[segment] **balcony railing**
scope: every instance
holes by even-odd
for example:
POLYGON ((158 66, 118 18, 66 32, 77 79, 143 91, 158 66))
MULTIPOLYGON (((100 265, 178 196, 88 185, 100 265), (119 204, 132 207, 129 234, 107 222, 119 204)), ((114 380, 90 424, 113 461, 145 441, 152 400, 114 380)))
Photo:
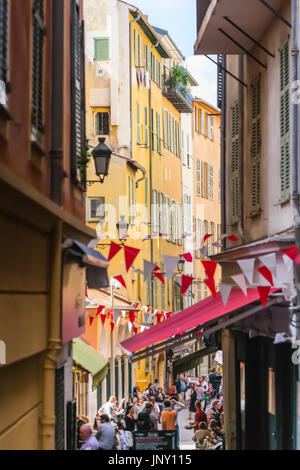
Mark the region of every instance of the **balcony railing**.
POLYGON ((193 107, 193 99, 191 94, 183 85, 179 85, 174 88, 164 86, 163 93, 164 96, 169 99, 169 100, 175 107, 180 113, 192 113, 193 107))

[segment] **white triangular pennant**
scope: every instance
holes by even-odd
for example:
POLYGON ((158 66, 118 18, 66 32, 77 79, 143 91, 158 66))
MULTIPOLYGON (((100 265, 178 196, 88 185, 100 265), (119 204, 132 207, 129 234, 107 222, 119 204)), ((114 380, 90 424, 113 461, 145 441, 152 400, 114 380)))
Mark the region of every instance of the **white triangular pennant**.
POLYGON ((225 307, 227 303, 233 286, 228 284, 220 284, 220 291, 222 299, 224 305, 225 307))
POLYGON ((262 265, 266 266, 269 270, 271 270, 275 268, 277 263, 276 258, 276 253, 272 253, 267 255, 259 257, 260 262, 261 260, 262 265))
POLYGON ((288 256, 284 254, 282 257, 283 260, 286 265, 288 270, 291 271, 293 271, 293 263, 292 259, 288 257, 288 256))
POLYGON ((123 310, 121 311, 123 319, 125 319, 126 315, 126 311, 123 310))
POLYGON ((140 330, 141 333, 145 330, 146 326, 142 325, 140 327, 141 332, 140 330))
POLYGON ((255 260, 253 257, 253 259, 237 260, 237 262, 244 275, 247 279, 250 285, 253 283, 253 276, 255 260))
POLYGON ((247 287, 245 277, 243 274, 241 274, 232 276, 231 277, 237 285, 243 292, 246 297, 247 295, 247 287))
POLYGON ((177 264, 179 260, 179 257, 176 257, 163 255, 164 264, 166 269, 166 272, 168 280, 172 279, 172 277, 176 268, 177 264))
POLYGON ((117 322, 119 318, 120 310, 118 309, 114 309, 113 315, 113 319, 114 323, 118 323, 117 322))
POLYGON ((132 324, 130 321, 127 323, 128 331, 131 332, 132 328, 132 324))

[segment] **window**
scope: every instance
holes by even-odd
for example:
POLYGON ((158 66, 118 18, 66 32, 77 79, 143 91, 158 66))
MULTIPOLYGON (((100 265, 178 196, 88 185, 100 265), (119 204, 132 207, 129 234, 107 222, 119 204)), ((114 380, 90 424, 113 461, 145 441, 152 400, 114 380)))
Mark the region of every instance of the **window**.
POLYGON ((140 116, 140 106, 138 102, 137 105, 137 143, 139 144, 143 143, 141 141, 141 133, 140 116))
POLYGON ((196 105, 194 109, 195 115, 195 132, 198 132, 199 128, 198 130, 198 108, 196 105))
POLYGON ((206 116, 205 110, 201 109, 201 134, 205 135, 205 129, 206 125, 205 124, 205 114, 206 116))
MULTIPOLYGON (((45 33, 44 22, 44 0, 34 0, 33 5, 33 22, 32 45, 32 137, 41 144, 44 131, 43 118, 43 91, 44 69, 43 65, 44 57, 44 37, 45 33)), ((77 47, 76 52, 79 53, 79 66, 80 64, 80 39, 79 41, 79 52, 77 47)))
POLYGON ((134 33, 134 63, 137 68, 138 66, 138 35, 137 30, 135 28, 134 33))
POLYGON ((281 153, 280 172, 281 186, 280 199, 283 200, 288 198, 290 194, 290 104, 289 89, 290 85, 289 56, 289 41, 287 41, 280 47, 280 141, 281 153))
POLYGON ((6 88, 7 82, 7 48, 8 26, 8 0, 0 0, 0 35, 1 39, 0 44, 0 104, 6 106, 7 104, 6 88))
POLYGON ((107 112, 97 112, 95 115, 95 134, 96 136, 101 135, 109 135, 109 113, 107 112))
POLYGON ((106 61, 110 59, 109 54, 109 38, 94 38, 94 60, 97 61, 106 61))
POLYGON ((231 113, 232 125, 232 139, 231 162, 231 191, 232 213, 232 223, 236 223, 238 221, 239 213, 239 104, 235 103, 232 107, 231 113))
POLYGON ((142 40, 141 35, 138 35, 138 66, 141 67, 142 65, 142 40))
POLYGON ((160 155, 161 153, 161 142, 160 121, 160 114, 158 113, 156 113, 156 119, 157 137, 157 151, 160 155))
POLYGON ((207 133, 208 137, 212 140, 214 140, 214 116, 207 115, 207 133))
POLYGON ((207 198, 211 199, 212 201, 213 197, 213 166, 207 164, 207 171, 208 185, 207 198))
POLYGON ((72 6, 71 51, 71 177, 74 182, 78 181, 80 177, 80 162, 83 145, 85 141, 85 131, 83 123, 84 107, 84 100, 82 99, 85 94, 83 86, 84 86, 84 81, 83 77, 84 73, 84 53, 83 40, 84 36, 83 27, 80 18, 79 0, 72 0, 72 6))
POLYGON ((203 161, 201 161, 201 197, 204 198, 205 196, 205 165, 203 161))
POLYGON ((196 174, 197 182, 197 194, 200 195, 201 185, 200 178, 201 180, 201 164, 200 160, 197 160, 197 170, 196 174))
POLYGON ((86 213, 88 222, 93 222, 93 221, 97 222, 100 220, 105 218, 105 198, 103 197, 100 197, 96 198, 87 198, 87 211, 86 213))
POLYGON ((184 141, 185 139, 184 132, 182 129, 182 135, 181 139, 182 147, 182 162, 184 166, 185 164, 185 152, 184 141))
POLYGON ((260 180, 261 152, 261 81, 259 76, 251 85, 251 116, 252 120, 251 131, 251 183, 252 187, 251 210, 253 212, 259 211, 260 207, 260 191, 261 187, 260 180))
POLYGON ((188 133, 187 138, 187 165, 189 169, 190 167, 191 160, 190 155, 190 137, 188 133))
POLYGON ((145 146, 148 147, 148 109, 149 108, 145 107, 144 111, 145 113, 145 117, 144 115, 145 119, 145 146))
POLYGON ((154 111, 155 110, 151 109, 151 149, 154 150, 155 144, 154 139, 155 141, 154 124, 154 111))
POLYGON ((136 192, 135 179, 129 176, 128 179, 128 192, 129 212, 129 224, 133 224, 135 223, 136 209, 136 192))

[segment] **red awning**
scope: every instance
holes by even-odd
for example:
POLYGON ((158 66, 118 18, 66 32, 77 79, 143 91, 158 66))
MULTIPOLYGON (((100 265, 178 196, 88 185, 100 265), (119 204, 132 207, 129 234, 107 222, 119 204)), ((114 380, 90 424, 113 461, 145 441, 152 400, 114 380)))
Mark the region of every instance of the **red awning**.
MULTIPOLYGON (((170 318, 149 328, 149 329, 122 342, 121 345, 125 350, 131 353, 136 352, 156 343, 166 340, 171 337, 205 324, 213 320, 221 317, 256 301, 261 300, 257 288, 252 288, 247 291, 248 294, 246 298, 240 289, 232 289, 227 305, 224 305, 219 291, 215 299, 211 296, 174 315, 170 318)), ((271 292, 275 292, 279 289, 272 289, 271 292)))

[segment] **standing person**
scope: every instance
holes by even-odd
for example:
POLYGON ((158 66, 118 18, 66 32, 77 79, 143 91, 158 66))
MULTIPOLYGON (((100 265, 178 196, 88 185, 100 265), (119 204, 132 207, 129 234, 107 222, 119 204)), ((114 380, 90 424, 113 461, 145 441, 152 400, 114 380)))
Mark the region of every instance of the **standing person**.
POLYGON ((190 403, 189 410, 189 414, 188 419, 191 420, 192 418, 192 413, 195 413, 196 411, 195 407, 195 403, 197 399, 197 395, 195 389, 195 385, 193 384, 192 383, 191 388, 190 403))
POLYGON ((189 410, 189 408, 191 400, 191 387, 188 387, 185 393, 185 400, 186 406, 189 410))
POLYGON ((180 439, 179 431, 178 414, 181 411, 185 408, 185 405, 179 402, 176 402, 173 398, 170 402, 172 411, 173 409, 175 412, 176 410, 175 432, 176 430, 176 445, 177 449, 179 449, 179 445, 180 439))
POLYGON ((154 416, 151 413, 153 406, 150 402, 147 402, 143 411, 139 413, 137 423, 137 427, 138 431, 153 431, 155 428, 156 424, 154 416))
POLYGON ((137 421, 138 415, 138 414, 144 410, 145 406, 145 404, 144 399, 142 395, 140 395, 137 402, 134 406, 134 416, 137 421))
POLYGON ((98 431, 96 435, 96 438, 99 442, 99 449, 108 450, 112 450, 115 446, 116 429, 113 423, 111 423, 108 415, 107 414, 103 414, 100 418, 100 423, 101 423, 98 429, 98 431))
POLYGON ((208 421, 207 415, 204 412, 201 408, 201 404, 200 401, 196 401, 195 404, 195 408, 196 410, 194 422, 192 425, 184 427, 187 429, 194 429, 194 433, 196 431, 200 422, 203 422, 207 423, 208 421))
POLYGON ((204 388, 201 381, 195 388, 196 393, 197 397, 197 400, 201 402, 201 406, 204 407, 204 402, 205 404, 204 397, 204 388))
POLYGON ((177 412, 174 410, 172 410, 170 400, 166 400, 164 403, 164 409, 162 412, 162 418, 161 416, 162 422, 162 429, 168 431, 174 431, 176 430, 175 425, 177 416, 177 412))
POLYGON ((158 423, 160 419, 160 410, 158 405, 156 402, 154 397, 149 397, 149 401, 152 405, 153 407, 151 413, 155 420, 155 430, 158 430, 158 423))
POLYGON ((143 395, 144 399, 148 400, 150 396, 155 396, 154 389, 154 384, 150 383, 149 383, 147 388, 143 393, 143 395))
POLYGON ((90 424, 82 424, 80 428, 80 437, 84 442, 82 446, 81 445, 80 450, 98 450, 99 448, 99 444, 95 436, 93 436, 92 432, 92 428, 90 424))
POLYGON ((135 429, 135 427, 136 421, 134 415, 134 408, 133 404, 129 404, 127 407, 125 415, 125 421, 126 431, 131 431, 132 433, 135 429))
POLYGON ((163 407, 163 403, 165 400, 165 395, 161 387, 160 388, 159 386, 158 391, 155 397, 155 398, 160 410, 160 417, 163 407))
POLYGON ((125 431, 125 427, 123 422, 119 421, 118 422, 116 431, 117 449, 118 450, 129 450, 126 444, 125 431))
POLYGON ((177 391, 178 395, 178 402, 179 400, 182 404, 184 401, 184 394, 186 390, 186 383, 183 377, 184 376, 179 376, 178 380, 176 384, 177 391))
POLYGON ((158 388, 160 388, 159 381, 158 379, 155 379, 153 387, 154 393, 156 395, 158 391, 158 388))
POLYGON ((140 388, 138 386, 134 386, 136 387, 133 387, 133 397, 138 397, 140 392, 140 388))
POLYGON ((125 402, 125 397, 121 402, 120 407, 117 406, 117 400, 115 396, 111 396, 108 402, 104 403, 98 412, 99 416, 104 414, 108 416, 110 420, 112 419, 118 414, 122 412, 123 406, 125 402))

